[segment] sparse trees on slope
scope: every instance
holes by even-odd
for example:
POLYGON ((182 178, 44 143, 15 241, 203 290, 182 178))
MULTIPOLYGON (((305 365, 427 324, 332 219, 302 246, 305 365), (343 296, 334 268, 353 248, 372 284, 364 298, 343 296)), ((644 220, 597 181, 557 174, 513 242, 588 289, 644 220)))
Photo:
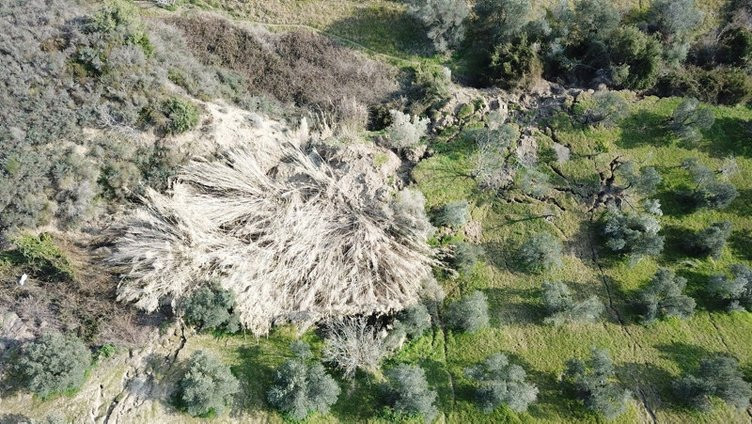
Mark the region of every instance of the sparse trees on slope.
POLYGON ((470 294, 455 302, 449 305, 445 318, 449 326, 454 329, 469 332, 475 332, 489 325, 488 304, 487 297, 481 291, 475 291, 470 294))
POLYGON ((466 0, 410 0, 408 7, 410 13, 426 27, 428 37, 432 42, 435 49, 440 53, 444 53, 455 47, 464 39, 465 33, 465 19, 468 17, 470 10, 466 0))
POLYGON ((710 407, 710 397, 717 397, 729 404, 740 409, 748 407, 750 398, 752 394, 752 388, 749 383, 744 380, 744 375, 740 369, 738 361, 734 358, 724 355, 716 355, 702 359, 698 371, 694 374, 686 374, 674 383, 674 388, 677 396, 690 406, 701 409, 706 409, 710 407))
POLYGON ((586 407, 612 420, 626 411, 627 403, 631 396, 629 391, 620 387, 616 381, 613 364, 606 350, 593 349, 591 356, 588 360, 572 359, 568 361, 565 376, 576 388, 586 407))
POLYGON ((411 116, 400 111, 396 110, 390 110, 392 121, 390 125, 386 128, 386 134, 390 147, 399 150, 413 148, 421 144, 421 140, 427 133, 428 125, 431 121, 427 118, 421 118, 417 116, 411 116))
POLYGON ((542 296, 542 300, 545 308, 549 315, 545 320, 546 323, 559 324, 566 322, 593 322, 599 319, 605 310, 603 303, 595 296, 593 296, 583 301, 575 301, 568 286, 561 282, 544 282, 542 287, 543 291, 542 296))
POLYGON ((84 382, 86 372, 91 363, 92 358, 89 350, 83 342, 74 336, 55 332, 45 334, 23 345, 11 360, 10 369, 14 377, 22 386, 35 394, 44 397, 49 395, 79 388, 84 382))
POLYGON ((396 413, 408 416, 422 416, 426 422, 432 422, 438 413, 435 403, 437 399, 437 393, 429 388, 423 369, 415 365, 401 364, 386 372, 388 380, 387 384, 388 402, 396 413))
POLYGON ((198 351, 193 353, 188 362, 185 372, 178 383, 177 399, 179 406, 185 409, 191 416, 198 416, 219 415, 231 403, 234 396, 240 389, 239 382, 232 374, 228 366, 224 365, 215 357, 203 351, 198 351))
POLYGON ((696 303, 692 298, 683 294, 683 292, 686 287, 687 280, 682 277, 676 276, 674 272, 666 268, 661 268, 652 278, 648 286, 642 290, 639 301, 646 321, 652 321, 659 317, 665 317, 676 316, 682 318, 687 318, 693 314, 696 303))
POLYGON ((320 363, 313 361, 305 355, 304 357, 299 357, 288 360, 277 369, 273 385, 267 393, 267 398, 272 405, 291 418, 297 420, 302 420, 313 412, 327 413, 329 409, 336 401, 340 393, 340 389, 335 380, 328 374, 320 363))
POLYGON ((512 364, 504 354, 498 353, 489 357, 482 363, 466 369, 465 372, 475 383, 476 398, 479 406, 486 412, 491 412, 499 406, 504 405, 517 412, 525 412, 530 404, 536 401, 538 390, 536 386, 526 381, 526 373, 523 368, 516 364, 512 364))

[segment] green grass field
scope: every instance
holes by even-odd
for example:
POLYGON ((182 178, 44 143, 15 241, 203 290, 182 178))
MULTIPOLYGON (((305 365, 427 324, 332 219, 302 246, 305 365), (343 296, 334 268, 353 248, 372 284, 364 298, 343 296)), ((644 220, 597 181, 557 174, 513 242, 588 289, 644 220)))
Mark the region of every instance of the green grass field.
MULTIPOLYGON (((488 296, 491 306, 492 327, 475 334, 444 333, 441 327, 408 344, 384 365, 406 362, 422 365, 440 398, 441 421, 459 423, 512 422, 600 422, 604 419, 588 411, 559 379, 568 358, 586 355, 592 347, 604 347, 613 355, 619 380, 634 393, 629 411, 614 422, 651 422, 648 408, 660 423, 706 422, 711 423, 749 422, 749 415, 717 401, 709 412, 685 410, 673 396, 670 384, 683 370, 693 370, 706 353, 727 352, 739 358, 745 371, 752 372, 752 313, 728 312, 703 300, 702 288, 710 275, 725 271, 730 263, 751 263, 750 245, 752 186, 752 159, 749 154, 747 122, 752 118, 752 109, 715 107, 716 123, 697 147, 685 148, 662 127, 678 100, 648 98, 634 103, 631 117, 618 129, 584 129, 560 121, 557 136, 573 147, 572 159, 561 167, 566 176, 592 173, 595 164, 619 156, 658 167, 663 177, 658 196, 664 206, 663 232, 668 238, 663 255, 633 263, 593 250, 590 218, 586 207, 563 195, 559 202, 567 209, 551 221, 529 218, 550 212, 551 207, 544 202, 518 203, 481 192, 467 175, 474 147, 468 142, 436 140, 435 155, 419 164, 412 173, 430 208, 455 200, 467 199, 473 204, 472 217, 483 225, 482 243, 486 258, 469 273, 442 282, 450 300, 477 288, 488 296), (471 388, 462 370, 496 352, 503 352, 523 366, 540 390, 539 400, 526 413, 518 414, 502 408, 487 416, 473 405, 471 388), (686 157, 696 157, 708 165, 715 165, 734 153, 740 170, 733 180, 741 195, 723 212, 703 210, 689 212, 671 200, 673 191, 689 182, 689 176, 678 166, 686 157), (646 283, 659 266, 670 267, 689 280, 688 292, 696 298, 699 307, 692 319, 668 319, 645 325, 639 322, 629 305, 636 291, 646 283), (608 314, 601 324, 543 325, 543 313, 539 298, 541 282, 548 280, 569 281, 579 294, 596 294, 606 303, 608 314), (566 256, 563 268, 536 276, 514 270, 514 249, 528 234, 543 230, 554 232, 565 241, 566 256), (717 260, 688 257, 678 248, 675 237, 718 220, 730 220, 735 228, 730 242, 717 260), (606 151, 594 158, 582 157, 599 149, 606 151)), ((290 355, 287 344, 295 338, 294 331, 283 327, 264 340, 241 336, 224 338, 202 336, 189 340, 189 349, 204 348, 216 351, 232 364, 246 387, 244 406, 275 421, 283 419, 265 407, 264 391, 273 375, 272 369, 290 355)), ((309 417, 308 422, 383 422, 378 395, 379 376, 360 375, 352 382, 342 381, 343 393, 330 415, 309 417)), ((304 337, 319 349, 321 339, 309 331, 304 337)), ((541 149, 546 145, 546 136, 539 135, 541 149)))

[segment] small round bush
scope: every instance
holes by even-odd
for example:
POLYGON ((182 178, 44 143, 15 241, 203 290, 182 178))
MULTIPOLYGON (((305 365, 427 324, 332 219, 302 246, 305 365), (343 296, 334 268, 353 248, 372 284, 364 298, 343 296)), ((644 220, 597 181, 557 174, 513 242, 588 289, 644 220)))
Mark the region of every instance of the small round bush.
POLYGON ((489 325, 488 303, 486 295, 479 291, 474 292, 451 304, 448 309, 446 315, 447 322, 452 329, 470 332, 475 332, 489 325))
POLYGON ((436 224, 439 226, 449 227, 456 229, 463 227, 470 219, 470 214, 468 202, 465 200, 460 200, 462 201, 453 202, 446 204, 437 215, 436 220, 436 224))
POLYGON ((462 272, 466 272, 471 270, 479 260, 482 253, 482 249, 481 247, 464 242, 459 242, 453 246, 452 259, 452 264, 455 269, 462 272))
POLYGON ((296 358, 287 361, 277 369, 274 383, 267 393, 267 398, 271 404, 291 418, 297 420, 302 420, 313 412, 327 413, 331 405, 335 403, 340 393, 340 389, 335 380, 328 374, 320 363, 307 361, 303 358, 296 358))
POLYGON ((239 390, 239 382, 232 374, 228 366, 224 365, 216 358, 202 351, 197 351, 190 358, 185 372, 178 384, 177 402, 188 413, 193 416, 211 416, 221 414, 224 408, 232 402, 232 398, 239 390))
POLYGON ((677 396, 690 406, 699 409, 707 409, 711 407, 710 397, 718 397, 728 404, 740 409, 746 408, 752 395, 752 388, 748 382, 744 380, 744 374, 740 368, 739 363, 735 358, 724 355, 716 355, 702 359, 699 368, 695 374, 686 374, 674 383, 674 388, 677 396))
POLYGON ((537 399, 538 390, 536 386, 527 382, 527 376, 525 370, 518 365, 512 364, 504 354, 498 353, 489 357, 483 362, 465 370, 466 375, 475 381, 476 389, 476 398, 479 405, 485 412, 489 413, 502 405, 506 405, 515 412, 523 412, 527 410, 529 405, 537 399))
POLYGON ((435 405, 437 398, 437 393, 429 388, 423 369, 415 365, 401 364, 387 372, 388 381, 387 386, 388 400, 394 411, 401 415, 414 416, 422 416, 427 422, 431 422, 436 416, 438 411, 435 405))
POLYGON ((526 270, 533 272, 540 272, 561 266, 562 260, 562 251, 563 249, 561 241, 549 233, 540 233, 532 236, 523 243, 519 251, 519 259, 526 270))
POLYGON ((171 98, 162 102, 160 106, 160 112, 165 116, 166 120, 163 126, 163 130, 169 134, 179 134, 192 129, 198 124, 199 112, 197 107, 191 102, 177 98, 171 98))
POLYGON ((406 335, 412 338, 417 338, 424 334, 427 330, 431 328, 432 320, 428 310, 425 305, 421 303, 410 307, 400 312, 397 316, 398 327, 404 330, 406 335))
POLYGON ((726 242, 731 233, 732 224, 728 221, 723 221, 714 223, 695 234, 693 234, 689 241, 688 246, 693 253, 700 255, 706 255, 716 259, 720 258, 722 251, 726 244, 726 242))
POLYGON ((238 331, 240 326, 238 316, 233 310, 235 303, 233 292, 216 287, 201 287, 195 291, 187 298, 182 307, 184 319, 189 325, 193 325, 200 330, 222 330, 230 333, 234 333, 238 331))
POLYGON ((91 353, 85 344, 76 337, 55 332, 45 334, 21 347, 12 361, 11 366, 11 371, 19 383, 28 390, 43 397, 62 392, 77 389, 84 383, 86 372, 92 361, 91 353))

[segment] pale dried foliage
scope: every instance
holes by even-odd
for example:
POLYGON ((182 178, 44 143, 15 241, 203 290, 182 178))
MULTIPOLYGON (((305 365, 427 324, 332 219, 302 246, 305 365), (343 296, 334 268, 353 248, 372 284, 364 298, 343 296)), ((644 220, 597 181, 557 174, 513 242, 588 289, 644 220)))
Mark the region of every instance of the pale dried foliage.
POLYGON ((426 240, 432 229, 425 216, 422 195, 407 190, 395 194, 384 178, 373 178, 374 170, 349 165, 340 157, 334 157, 335 168, 313 150, 306 154, 299 146, 302 138, 293 134, 286 140, 256 140, 248 147, 235 148, 216 161, 195 161, 183 168, 169 196, 150 191, 145 200, 146 206, 134 212, 118 229, 114 252, 108 261, 121 267, 123 279, 118 289, 118 298, 151 312, 168 301, 174 304, 201 284, 212 280, 235 293, 241 322, 255 334, 267 333, 274 322, 291 321, 311 322, 327 317, 385 312, 403 309, 419 300, 423 280, 430 277, 435 260, 426 240))
POLYGON ((369 325, 366 316, 356 318, 347 318, 334 321, 329 324, 329 332, 325 340, 325 345, 322 354, 324 361, 331 363, 341 370, 346 377, 351 378, 358 369, 368 372, 378 371, 381 360, 391 352, 386 332, 381 332, 374 325, 369 325))

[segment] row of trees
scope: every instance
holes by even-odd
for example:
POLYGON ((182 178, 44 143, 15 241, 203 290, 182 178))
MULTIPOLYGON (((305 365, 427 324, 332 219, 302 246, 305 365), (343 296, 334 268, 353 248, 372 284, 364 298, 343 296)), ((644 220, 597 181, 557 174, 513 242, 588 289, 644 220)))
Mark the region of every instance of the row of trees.
POLYGON ((580 0, 572 4, 565 2, 547 9, 541 18, 535 18, 530 0, 480 0, 470 9, 466 0, 411 0, 409 10, 424 26, 437 51, 459 50, 477 83, 498 85, 509 88, 527 84, 542 75, 559 82, 587 86, 602 82, 612 87, 639 90, 653 89, 667 95, 685 94, 700 97, 706 101, 725 103, 739 103, 747 100, 752 92, 752 84, 747 72, 752 50, 752 29, 743 6, 736 8, 722 24, 699 38, 705 15, 694 0, 663 0, 651 2, 648 10, 640 13, 625 13, 608 0, 580 0))

